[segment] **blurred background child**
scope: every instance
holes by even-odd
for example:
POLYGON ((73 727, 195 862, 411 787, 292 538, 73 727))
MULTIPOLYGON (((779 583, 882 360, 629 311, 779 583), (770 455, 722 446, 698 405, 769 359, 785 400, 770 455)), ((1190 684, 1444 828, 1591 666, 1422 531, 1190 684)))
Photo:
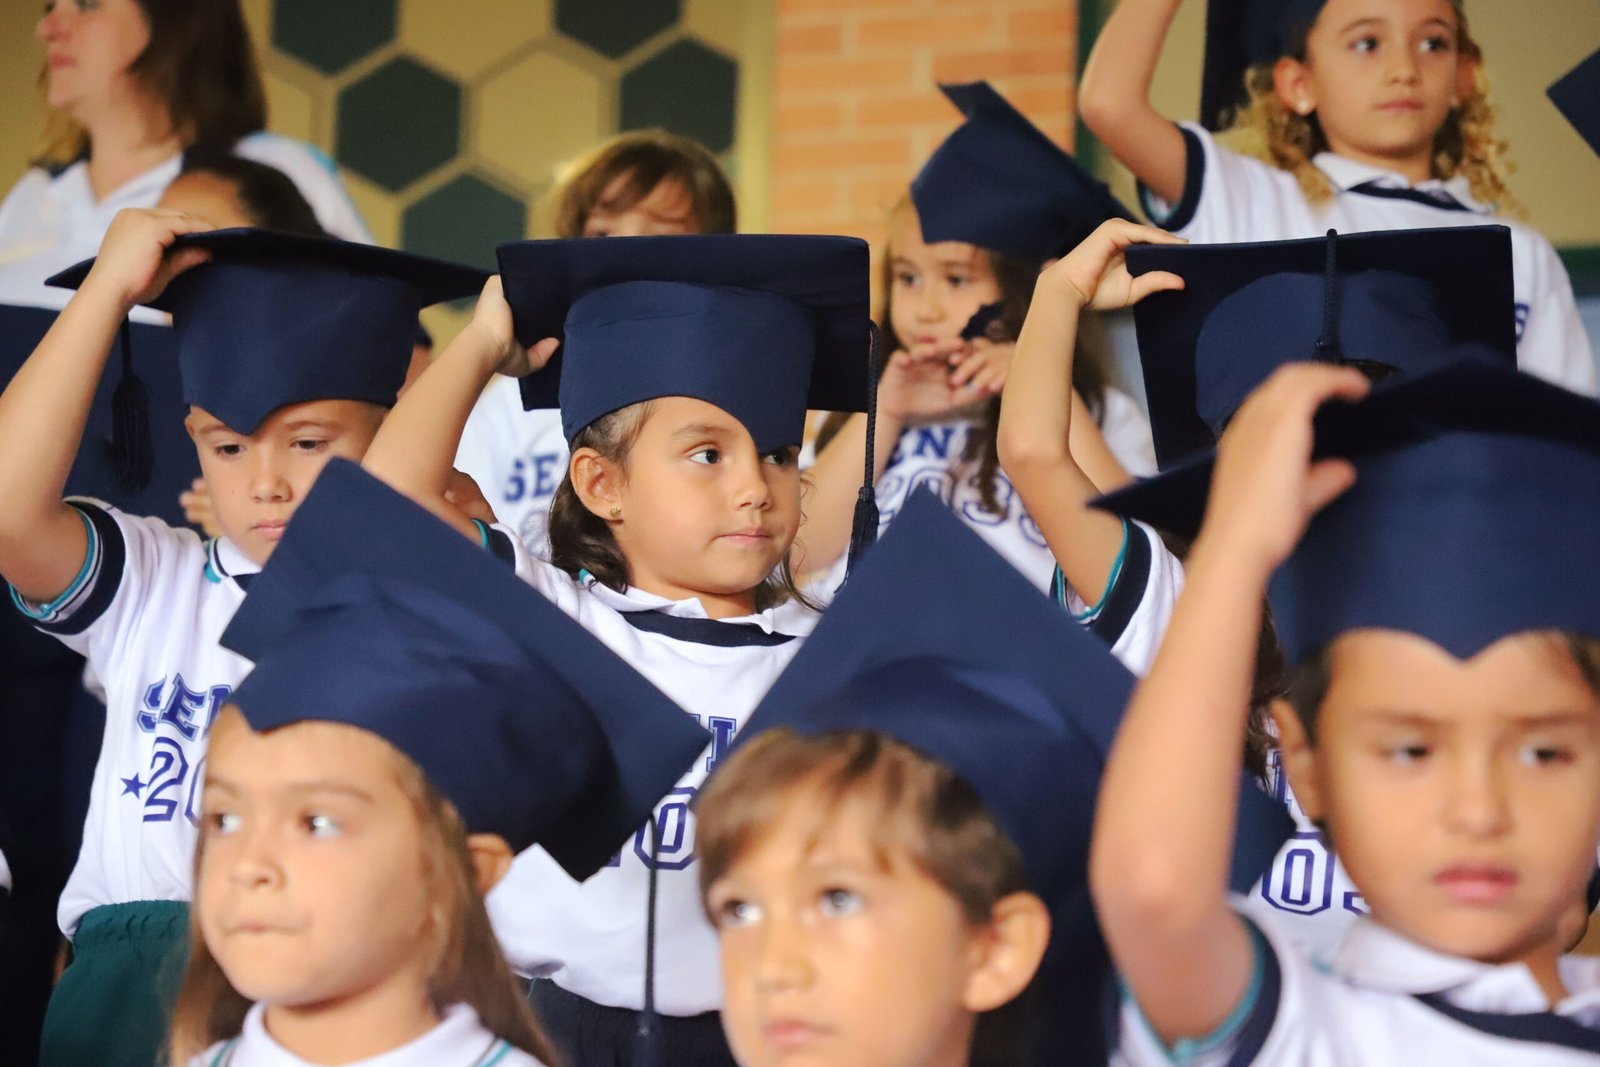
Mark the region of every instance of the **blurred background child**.
MULTIPOLYGON (((1041 590, 1048 588, 1054 567, 1047 544, 999 466, 996 438, 1000 401, 1011 353, 1043 265, 1065 253, 1105 218, 1126 214, 1107 192, 985 83, 943 88, 967 119, 930 158, 893 214, 884 258, 886 279, 874 463, 880 522, 886 526, 912 491, 926 484, 1041 590)), ((1071 387, 1086 416, 1074 424, 1073 449, 1107 489, 1127 480, 1127 471, 1152 472, 1148 428, 1133 402, 1106 380, 1110 348, 1095 324, 1082 334, 1071 387)), ((803 573, 827 572, 817 588, 830 592, 839 582, 866 437, 866 416, 839 417, 822 430, 797 565, 803 573)))

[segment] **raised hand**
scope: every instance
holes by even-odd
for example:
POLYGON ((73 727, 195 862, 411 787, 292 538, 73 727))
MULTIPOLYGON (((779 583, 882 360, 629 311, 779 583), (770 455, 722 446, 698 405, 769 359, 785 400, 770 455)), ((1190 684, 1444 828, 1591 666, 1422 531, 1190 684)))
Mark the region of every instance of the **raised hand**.
POLYGON ((1039 285, 1075 301, 1082 307, 1105 310, 1131 306, 1153 292, 1183 288, 1183 279, 1169 272, 1152 272, 1136 277, 1128 273, 1123 255, 1127 247, 1134 244, 1184 244, 1184 240, 1162 230, 1113 218, 1102 224, 1066 256, 1052 264, 1041 273, 1039 285))
POLYGON ((556 338, 546 338, 536 343, 531 350, 524 348, 515 335, 512 311, 504 296, 501 278, 497 274, 488 279, 477 302, 469 328, 477 332, 487 351, 495 357, 493 372, 515 377, 520 377, 541 369, 560 345, 556 338))
POLYGON ((1356 471, 1348 461, 1340 459, 1313 460, 1314 417, 1325 402, 1359 400, 1367 394, 1371 384, 1358 370, 1315 363, 1293 363, 1281 367, 1244 401, 1222 438, 1201 541, 1270 572, 1289 555, 1302 536, 1310 517, 1353 485, 1356 471))
POLYGON ((210 259, 209 251, 192 247, 171 251, 173 243, 182 235, 210 230, 214 227, 200 219, 169 210, 127 208, 118 212, 107 231, 92 269, 84 283, 83 289, 104 292, 125 308, 155 300, 177 274, 210 259))

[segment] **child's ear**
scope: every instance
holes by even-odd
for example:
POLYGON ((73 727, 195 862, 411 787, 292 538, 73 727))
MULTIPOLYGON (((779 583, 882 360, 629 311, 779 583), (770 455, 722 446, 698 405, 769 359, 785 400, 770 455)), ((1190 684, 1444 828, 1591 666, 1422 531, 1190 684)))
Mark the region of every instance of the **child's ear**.
POLYGON ((185 416, 184 424, 186 431, 192 442, 195 442, 196 432, 195 428, 197 419, 195 413, 192 411, 185 416))
POLYGON ((1298 115, 1306 116, 1316 109, 1316 101, 1312 91, 1309 68, 1303 63, 1288 56, 1278 59, 1273 71, 1273 83, 1278 97, 1283 106, 1298 115))
POLYGON ((1047 907, 1036 894, 1018 891, 1003 898, 992 907, 990 922, 976 937, 974 965, 968 977, 962 1005, 974 1013, 992 1011, 1011 1001, 1027 988, 1039 966, 1049 941, 1051 922, 1047 907))
POLYGON ((613 519, 620 517, 613 512, 621 505, 621 473, 617 466, 594 449, 585 447, 575 451, 570 458, 569 473, 574 489, 583 506, 593 514, 604 519, 613 519))
POLYGON ((475 873, 479 893, 486 896, 509 870, 514 858, 514 852, 504 838, 494 834, 481 833, 468 835, 466 842, 475 873))
POLYGON ((1322 818, 1323 810, 1315 764, 1315 755, 1310 738, 1301 720, 1290 703, 1280 698, 1272 701, 1270 711, 1275 723, 1282 770, 1287 776, 1296 800, 1309 819, 1315 822, 1322 818))

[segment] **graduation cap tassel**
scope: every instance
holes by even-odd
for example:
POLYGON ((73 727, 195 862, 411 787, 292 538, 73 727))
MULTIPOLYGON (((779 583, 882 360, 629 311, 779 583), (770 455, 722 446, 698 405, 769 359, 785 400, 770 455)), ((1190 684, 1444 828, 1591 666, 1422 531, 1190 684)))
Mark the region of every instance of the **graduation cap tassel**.
POLYGON ((880 368, 880 333, 876 323, 869 322, 869 369, 867 398, 864 476, 854 511, 847 560, 846 577, 876 539, 879 526, 879 516, 874 489, 875 452, 876 398, 880 368))
POLYGON ((132 364, 130 325, 125 318, 120 328, 118 340, 121 356, 121 377, 112 397, 112 430, 110 453, 115 477, 119 488, 130 494, 140 492, 149 485, 153 470, 153 449, 150 425, 149 394, 144 382, 135 374, 132 364))
POLYGON ((644 994, 642 1009, 640 1013, 634 1048, 633 1067, 657 1067, 659 1061, 657 1030, 658 1018, 655 1007, 655 961, 659 849, 661 833, 658 817, 652 811, 650 819, 651 841, 650 867, 648 880, 644 994))
POLYGON ((1337 315, 1337 230, 1329 229, 1326 234, 1323 318, 1321 334, 1314 346, 1315 359, 1320 362, 1336 363, 1340 361, 1341 355, 1338 340, 1337 315))

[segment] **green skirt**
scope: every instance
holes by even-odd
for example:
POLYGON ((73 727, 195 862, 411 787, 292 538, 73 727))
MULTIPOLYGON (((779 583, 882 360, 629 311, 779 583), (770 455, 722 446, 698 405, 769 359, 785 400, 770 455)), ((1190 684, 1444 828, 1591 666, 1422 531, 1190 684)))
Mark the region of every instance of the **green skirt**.
POLYGON ((40 1067, 150 1067, 164 1062, 169 1020, 188 955, 189 906, 183 902, 145 901, 97 907, 83 916, 74 938, 73 957, 50 997, 41 1039, 40 1067))

